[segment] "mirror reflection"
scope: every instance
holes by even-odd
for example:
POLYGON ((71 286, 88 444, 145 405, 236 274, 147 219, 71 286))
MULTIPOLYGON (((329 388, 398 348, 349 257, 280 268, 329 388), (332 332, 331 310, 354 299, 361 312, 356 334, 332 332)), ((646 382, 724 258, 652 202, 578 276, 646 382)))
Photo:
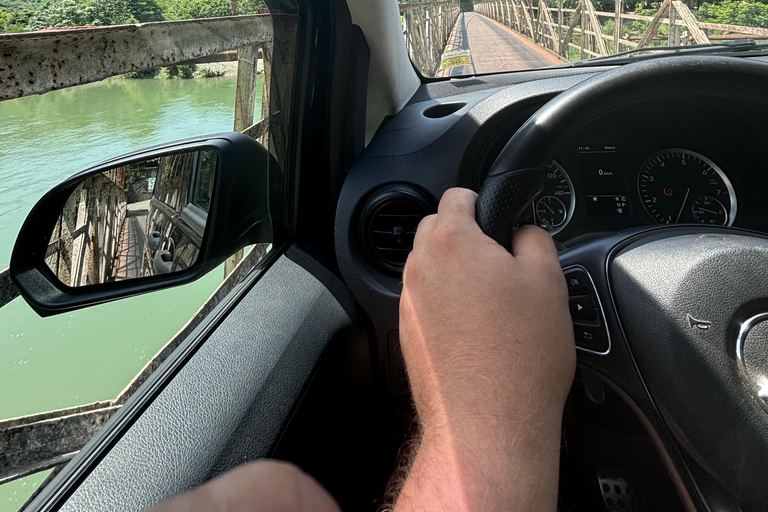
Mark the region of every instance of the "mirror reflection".
POLYGON ((48 267, 66 286, 75 287, 132 279, 181 271, 191 266, 197 260, 205 231, 217 163, 217 154, 213 149, 168 155, 130 163, 85 178, 69 197, 51 235, 45 258, 48 267))

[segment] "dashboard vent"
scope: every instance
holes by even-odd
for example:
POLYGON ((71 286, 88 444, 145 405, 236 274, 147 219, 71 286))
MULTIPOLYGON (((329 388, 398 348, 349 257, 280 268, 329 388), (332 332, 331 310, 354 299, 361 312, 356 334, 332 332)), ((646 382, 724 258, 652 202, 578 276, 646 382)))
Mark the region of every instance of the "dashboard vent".
POLYGON ((365 205, 362 210, 360 227, 362 243, 369 257, 378 267, 391 272, 401 273, 408 255, 412 249, 415 233, 419 222, 426 216, 434 212, 434 208, 424 194, 412 187, 405 185, 390 185, 377 192, 365 205))

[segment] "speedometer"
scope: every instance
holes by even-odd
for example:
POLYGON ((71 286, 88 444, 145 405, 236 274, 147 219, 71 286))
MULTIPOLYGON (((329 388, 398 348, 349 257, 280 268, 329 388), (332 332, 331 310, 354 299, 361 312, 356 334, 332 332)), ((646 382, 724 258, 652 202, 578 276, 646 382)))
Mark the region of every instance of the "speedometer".
POLYGON ((562 230, 572 218, 575 207, 575 198, 573 192, 573 186, 570 179, 564 168, 554 161, 552 166, 548 172, 544 186, 540 196, 533 206, 536 224, 545 229, 553 235, 562 230))
POLYGON ((638 178, 638 189, 643 205, 650 216, 661 224, 680 223, 700 223, 731 226, 736 214, 737 204, 734 190, 728 178, 718 166, 702 155, 684 149, 669 149, 657 153, 648 158, 641 168, 638 178))

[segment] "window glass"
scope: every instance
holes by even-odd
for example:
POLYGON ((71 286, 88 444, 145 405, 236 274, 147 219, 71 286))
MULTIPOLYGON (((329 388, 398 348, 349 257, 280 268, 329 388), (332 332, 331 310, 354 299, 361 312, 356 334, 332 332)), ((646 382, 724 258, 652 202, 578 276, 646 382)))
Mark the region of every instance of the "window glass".
MULTIPOLYGON (((280 151, 272 151, 277 159, 286 146, 280 123, 259 124, 269 113, 269 96, 272 47, 271 19, 260 0, 208 2, 185 1, 145 2, 137 12, 111 12, 116 18, 94 20, 87 0, 53 0, 49 2, 12 2, 0 7, 0 32, 31 32, 39 28, 100 25, 231 16, 233 5, 240 15, 259 14, 247 20, 266 37, 256 45, 207 56, 204 62, 137 71, 80 86, 0 101, 0 311, 0 458, 12 425, 29 425, 32 433, 45 418, 77 417, 83 414, 96 414, 99 426, 122 404, 207 314, 266 253, 270 245, 251 246, 194 283, 47 318, 39 318, 20 297, 3 304, 4 291, 12 286, 5 277, 15 238, 29 210, 46 191, 73 174, 112 157, 160 144, 192 137, 250 128, 249 133, 265 145, 273 137, 280 142, 280 151), (76 17, 60 17, 62 2, 70 6, 76 17), (238 89, 240 82, 254 85, 250 95, 238 89)), ((181 269, 196 258, 196 245, 179 243, 191 233, 202 237, 215 179, 217 156, 212 150, 170 156, 120 168, 102 178, 120 185, 136 211, 122 217, 150 229, 153 197, 178 213, 177 223, 164 227, 173 243, 157 248, 169 252, 181 269), (191 164, 194 173, 185 173, 191 164)), ((0 503, 0 512, 17 511, 76 452, 71 450, 60 459, 26 459, 17 467, 0 466, 0 503)), ((66 441, 80 447, 97 431, 97 427, 66 441)), ((63 439, 44 437, 33 440, 53 446, 63 439)), ((52 268, 59 269, 58 252, 46 260, 52 268)), ((290 78, 292 61, 275 62, 289 70, 281 76, 290 78)), ((98 206, 107 210, 116 209, 113 197, 98 206)), ((81 205, 77 200, 72 213, 77 219, 81 205)), ((143 262, 152 260, 145 247, 143 262)))
POLYGON ((651 51, 660 52, 665 47, 674 47, 684 51, 686 47, 708 45, 717 50, 725 43, 749 40, 768 43, 768 3, 763 1, 711 0, 679 3, 641 0, 452 0, 405 3, 399 3, 406 47, 415 67, 426 77, 455 77, 539 68, 593 58, 608 57, 624 51, 636 56, 651 51))

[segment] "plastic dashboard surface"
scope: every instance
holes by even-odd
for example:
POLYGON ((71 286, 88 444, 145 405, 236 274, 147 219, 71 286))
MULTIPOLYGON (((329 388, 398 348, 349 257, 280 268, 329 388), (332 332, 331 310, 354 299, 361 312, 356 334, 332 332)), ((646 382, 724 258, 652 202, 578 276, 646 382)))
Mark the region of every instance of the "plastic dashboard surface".
MULTIPOLYGON (((768 214, 768 183, 758 177, 765 171, 759 147, 768 147, 768 131, 764 126, 765 113, 734 102, 706 102, 706 98, 694 96, 658 99, 599 118, 558 149, 555 159, 567 180, 574 205, 566 222, 553 229, 555 238, 566 247, 608 232, 633 226, 672 222, 704 222, 764 231, 768 214), (686 179, 662 183, 667 165, 687 166, 686 179)), ((545 103, 560 92, 611 68, 540 70, 423 85, 408 105, 382 127, 364 153, 356 160, 345 181, 337 207, 335 240, 338 263, 345 281, 374 323, 383 371, 393 375, 386 362, 392 358, 391 339, 396 338, 401 276, 380 270, 367 258, 360 241, 360 214, 364 204, 381 188, 394 183, 410 185, 420 190, 436 205, 445 190, 458 186, 478 190, 493 161, 514 132, 545 103)), ((557 221, 557 202, 551 199, 547 205, 532 205, 528 222, 557 221)), ((546 194, 563 200, 559 190, 553 185, 546 194)))

